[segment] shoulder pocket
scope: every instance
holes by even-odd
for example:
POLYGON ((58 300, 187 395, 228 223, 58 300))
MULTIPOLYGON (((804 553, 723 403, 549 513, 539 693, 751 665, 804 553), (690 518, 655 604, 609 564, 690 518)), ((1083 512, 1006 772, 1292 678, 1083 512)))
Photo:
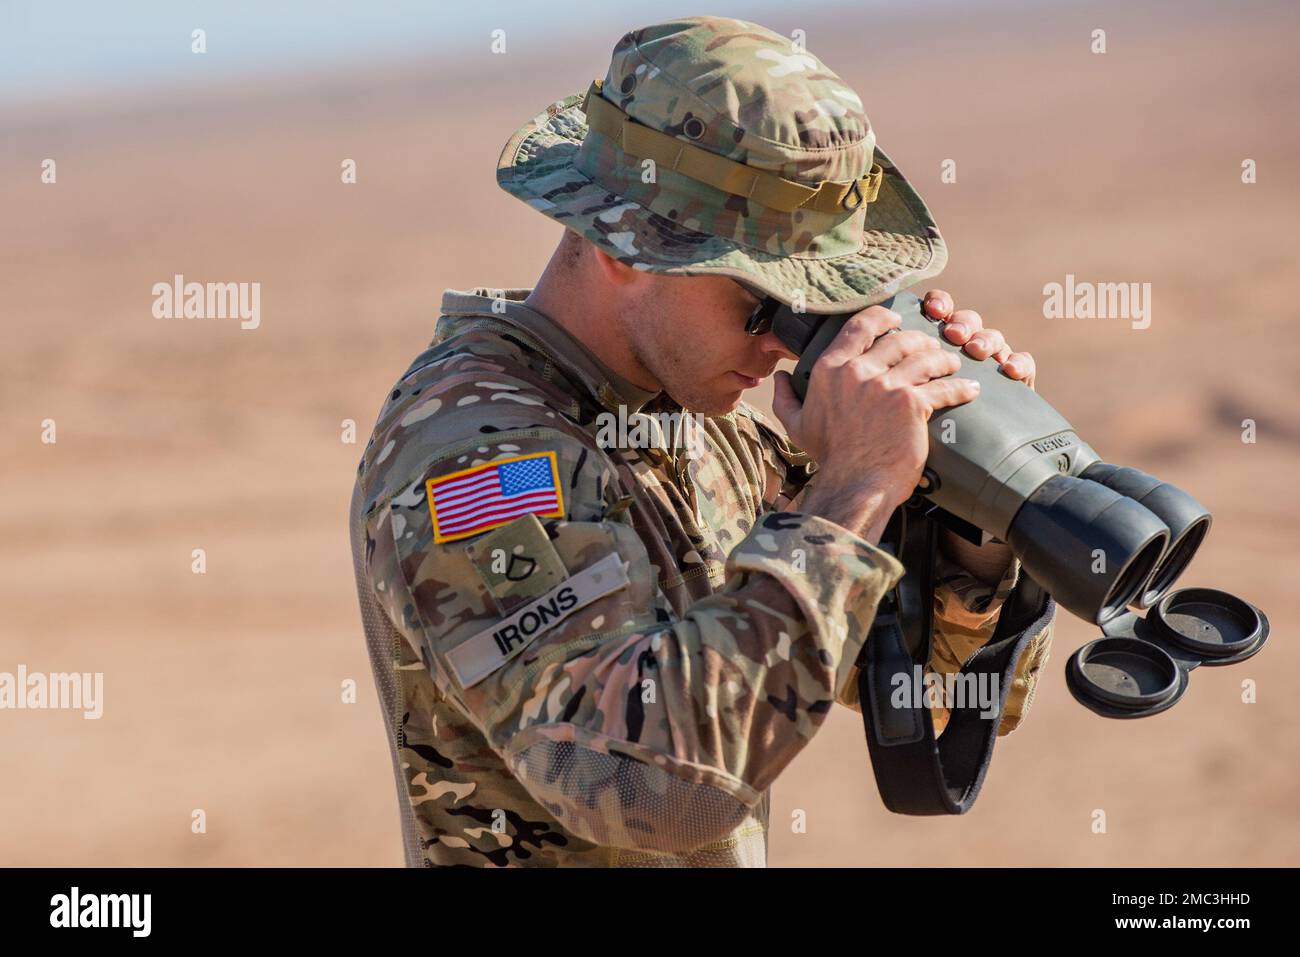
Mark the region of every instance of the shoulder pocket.
POLYGON ((485 534, 463 541, 433 543, 428 535, 398 539, 399 564, 424 632, 424 645, 439 674, 461 692, 483 682, 482 693, 490 699, 496 696, 484 679, 514 674, 515 663, 526 665, 539 657, 564 659, 613 635, 623 635, 656 623, 656 577, 644 545, 631 526, 614 521, 573 521, 525 515, 485 534))
POLYGON ((508 614, 519 606, 539 597, 557 586, 567 575, 567 569, 537 516, 528 514, 468 542, 465 552, 502 614, 508 614))
POLYGON ((461 605, 467 613, 446 621, 450 627, 440 631, 426 622, 426 641, 432 655, 462 692, 473 689, 479 708, 499 703, 500 691, 516 692, 527 685, 525 675, 554 660, 564 661, 613 636, 626 635, 655 623, 654 577, 645 548, 630 527, 613 522, 536 522, 531 516, 504 527, 493 537, 486 552, 472 545, 448 546, 443 563, 450 570, 469 565, 482 583, 484 600, 477 608, 461 605), (512 559, 490 553, 511 544, 512 559))

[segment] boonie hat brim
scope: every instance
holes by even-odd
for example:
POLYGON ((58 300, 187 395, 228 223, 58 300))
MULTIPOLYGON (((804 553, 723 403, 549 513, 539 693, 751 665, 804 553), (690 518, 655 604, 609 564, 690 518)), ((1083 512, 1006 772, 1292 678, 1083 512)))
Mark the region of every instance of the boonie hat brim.
POLYGON ((801 297, 805 310, 815 313, 851 312, 881 302, 899 291, 941 272, 947 261, 947 248, 926 205, 877 143, 874 158, 884 172, 878 195, 866 212, 861 247, 854 253, 829 258, 777 255, 691 228, 691 221, 678 222, 615 194, 580 171, 573 163, 588 131, 582 107, 586 91, 558 100, 517 131, 504 147, 498 162, 497 181, 503 189, 588 239, 610 256, 639 269, 683 276, 712 274, 733 277, 788 304, 801 297))

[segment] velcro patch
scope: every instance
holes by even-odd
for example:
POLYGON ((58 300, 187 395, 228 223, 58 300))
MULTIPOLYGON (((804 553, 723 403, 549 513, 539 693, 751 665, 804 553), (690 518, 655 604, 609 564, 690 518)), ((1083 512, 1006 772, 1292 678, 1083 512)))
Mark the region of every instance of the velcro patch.
POLYGON ((488 628, 463 641, 447 653, 446 659, 462 688, 470 688, 503 666, 539 636, 587 605, 630 584, 624 565, 618 553, 612 553, 563 581, 545 594, 488 628))
POLYGON ((427 480, 426 488, 436 544, 469 537, 505 524, 524 515, 533 514, 545 517, 564 517, 564 509, 556 453, 551 451, 504 459, 427 480))
POLYGON ((507 615, 526 602, 537 598, 558 585, 567 577, 568 571, 546 531, 535 515, 530 514, 514 520, 473 540, 465 546, 467 554, 496 602, 500 614, 507 615))

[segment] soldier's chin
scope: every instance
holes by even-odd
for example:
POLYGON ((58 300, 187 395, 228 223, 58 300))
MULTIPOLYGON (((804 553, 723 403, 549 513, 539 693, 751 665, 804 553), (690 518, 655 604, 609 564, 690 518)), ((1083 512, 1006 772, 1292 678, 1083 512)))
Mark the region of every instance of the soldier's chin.
POLYGON ((740 404, 745 390, 741 389, 736 391, 718 395, 711 397, 706 406, 696 409, 707 416, 722 416, 734 411, 740 404))
POLYGON ((735 410, 740 404, 745 388, 733 388, 729 385, 711 385, 703 390, 698 385, 687 394, 677 395, 672 387, 668 388, 668 394, 686 410, 708 416, 716 416, 725 415, 735 410))

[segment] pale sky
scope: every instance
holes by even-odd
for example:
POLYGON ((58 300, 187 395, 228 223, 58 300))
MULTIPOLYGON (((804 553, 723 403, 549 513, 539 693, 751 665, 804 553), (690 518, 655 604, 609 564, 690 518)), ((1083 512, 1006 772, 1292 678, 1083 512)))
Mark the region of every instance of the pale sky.
MULTIPOLYGON (((469 42, 489 43, 493 29, 505 29, 508 43, 523 49, 557 31, 578 29, 615 40, 626 29, 707 10, 711 14, 754 20, 778 10, 783 22, 800 8, 782 0, 711 0, 669 8, 662 0, 562 0, 554 5, 538 0, 114 0, 0 0, 0 101, 18 102, 70 96, 89 89, 100 91, 214 82, 255 73, 276 72, 422 54, 454 56, 469 42), (191 31, 206 29, 207 51, 199 63, 191 51, 191 31)), ((808 6, 820 12, 843 8, 860 22, 864 10, 884 0, 817 0, 808 6)))

